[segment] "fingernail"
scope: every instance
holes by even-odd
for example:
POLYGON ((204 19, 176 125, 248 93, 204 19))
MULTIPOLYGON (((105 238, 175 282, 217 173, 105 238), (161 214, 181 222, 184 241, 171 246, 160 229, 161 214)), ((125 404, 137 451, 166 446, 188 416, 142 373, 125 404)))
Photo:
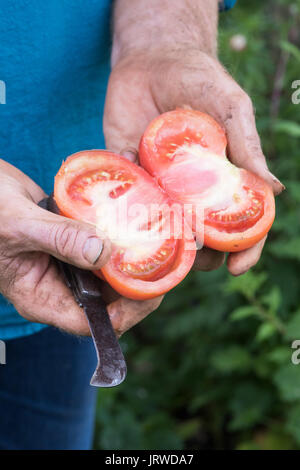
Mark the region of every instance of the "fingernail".
POLYGON ((89 263, 93 265, 96 264, 102 252, 103 248, 103 244, 102 240, 96 237, 91 237, 86 240, 86 241, 83 248, 83 255, 86 260, 89 263))
POLYGON ((176 107, 176 109, 180 109, 179 110, 181 109, 192 110, 194 109, 188 104, 184 104, 180 107, 176 107))
POLYGON ((280 193, 286 189, 286 188, 281 182, 274 174, 269 171, 269 173, 271 177, 273 182, 278 186, 278 190, 277 193, 280 193))
POLYGON ((121 151, 121 155, 122 155, 129 160, 133 162, 137 159, 137 155, 138 153, 135 149, 130 147, 131 148, 126 148, 121 151))

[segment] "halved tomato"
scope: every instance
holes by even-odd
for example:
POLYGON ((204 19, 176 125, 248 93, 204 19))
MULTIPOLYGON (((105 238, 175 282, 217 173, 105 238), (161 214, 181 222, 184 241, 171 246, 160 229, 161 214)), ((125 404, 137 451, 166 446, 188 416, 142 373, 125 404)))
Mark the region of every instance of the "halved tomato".
POLYGON ((259 177, 248 171, 236 167, 226 158, 226 136, 220 125, 209 116, 198 111, 177 109, 159 116, 149 125, 141 139, 139 152, 141 165, 153 176, 173 200, 180 202, 182 206, 192 213, 191 224, 199 242, 216 250, 233 252, 249 248, 262 239, 271 228, 275 215, 275 203, 271 187, 259 177))
POLYGON ((96 275, 102 275, 117 292, 129 298, 141 300, 158 296, 170 290, 184 278, 192 266, 195 256, 195 245, 191 231, 181 219, 181 211, 160 188, 151 176, 141 168, 118 155, 103 150, 82 151, 69 157, 63 164, 55 178, 54 198, 62 214, 68 217, 93 224, 112 241, 112 254, 108 263, 96 275))

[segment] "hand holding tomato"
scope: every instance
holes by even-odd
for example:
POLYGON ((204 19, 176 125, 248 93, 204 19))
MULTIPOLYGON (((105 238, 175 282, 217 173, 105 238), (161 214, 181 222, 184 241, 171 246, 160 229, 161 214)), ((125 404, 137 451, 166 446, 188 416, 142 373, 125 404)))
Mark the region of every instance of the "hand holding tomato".
MULTIPOLYGON (((49 213, 38 207, 37 203, 46 196, 42 189, 23 173, 0 159, 0 181, 1 185, 0 202, 0 215, 1 219, 0 236, 0 291, 15 307, 20 314, 30 321, 52 325, 74 334, 89 335, 89 328, 85 317, 75 301, 72 294, 66 285, 50 255, 82 268, 91 270, 100 269, 110 258, 110 243, 106 240, 100 240, 94 227, 89 224, 69 219, 49 213)), ((162 297, 143 302, 120 298, 114 300, 110 291, 105 295, 114 301, 107 307, 115 330, 120 335, 158 307, 162 297)))
MULTIPOLYGON (((189 107, 200 110, 214 117, 225 130, 228 141, 229 157, 235 165, 253 172, 270 184, 275 194, 282 192, 283 186, 275 176, 271 174, 267 167, 256 128, 253 108, 250 98, 230 76, 213 56, 195 49, 179 50, 166 50, 141 52, 133 52, 120 59, 114 67, 109 82, 104 119, 104 126, 107 148, 118 153, 121 149, 128 148, 134 154, 138 148, 141 137, 149 122, 162 113, 178 107, 189 107)), ((265 237, 254 246, 238 253, 231 253, 228 257, 227 263, 229 271, 235 275, 242 274, 258 261, 265 241, 265 237)), ((224 254, 205 247, 198 253, 195 264, 196 269, 208 270, 218 268, 224 261, 224 254)))

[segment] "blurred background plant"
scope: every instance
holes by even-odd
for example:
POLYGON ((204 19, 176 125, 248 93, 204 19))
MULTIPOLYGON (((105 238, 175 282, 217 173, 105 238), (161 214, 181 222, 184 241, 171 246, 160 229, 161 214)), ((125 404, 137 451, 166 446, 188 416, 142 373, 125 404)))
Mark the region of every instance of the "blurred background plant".
POLYGON ((300 121, 300 104, 292 104, 292 83, 300 78, 300 1, 280 0, 253 0, 249 2, 238 0, 236 8, 220 17, 220 59, 252 98, 256 109, 257 124, 271 170, 283 181, 287 189, 277 200, 277 217, 260 262, 253 270, 238 278, 229 276, 225 267, 210 273, 191 273, 185 281, 168 295, 159 309, 124 337, 121 342, 127 358, 129 370, 127 380, 120 387, 100 391, 96 422, 95 449, 195 449, 199 448, 230 449, 300 449, 300 367, 291 363, 291 341, 300 338, 300 205, 300 121))

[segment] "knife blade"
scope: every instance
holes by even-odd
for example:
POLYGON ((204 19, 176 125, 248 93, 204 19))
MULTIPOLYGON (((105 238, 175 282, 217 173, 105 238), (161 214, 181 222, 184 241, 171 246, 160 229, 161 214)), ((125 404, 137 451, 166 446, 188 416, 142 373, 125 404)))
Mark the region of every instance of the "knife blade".
MULTIPOLYGON (((90 383, 91 385, 99 387, 111 387, 119 385, 124 381, 127 371, 126 362, 111 323, 107 309, 101 293, 100 286, 102 281, 89 271, 78 268, 63 262, 55 258, 56 261, 67 285, 71 290, 76 301, 86 315, 89 325, 97 356, 98 363, 90 383)), ((59 214, 59 210, 54 200, 52 195, 42 200, 38 205, 44 209, 54 213, 59 214)))

